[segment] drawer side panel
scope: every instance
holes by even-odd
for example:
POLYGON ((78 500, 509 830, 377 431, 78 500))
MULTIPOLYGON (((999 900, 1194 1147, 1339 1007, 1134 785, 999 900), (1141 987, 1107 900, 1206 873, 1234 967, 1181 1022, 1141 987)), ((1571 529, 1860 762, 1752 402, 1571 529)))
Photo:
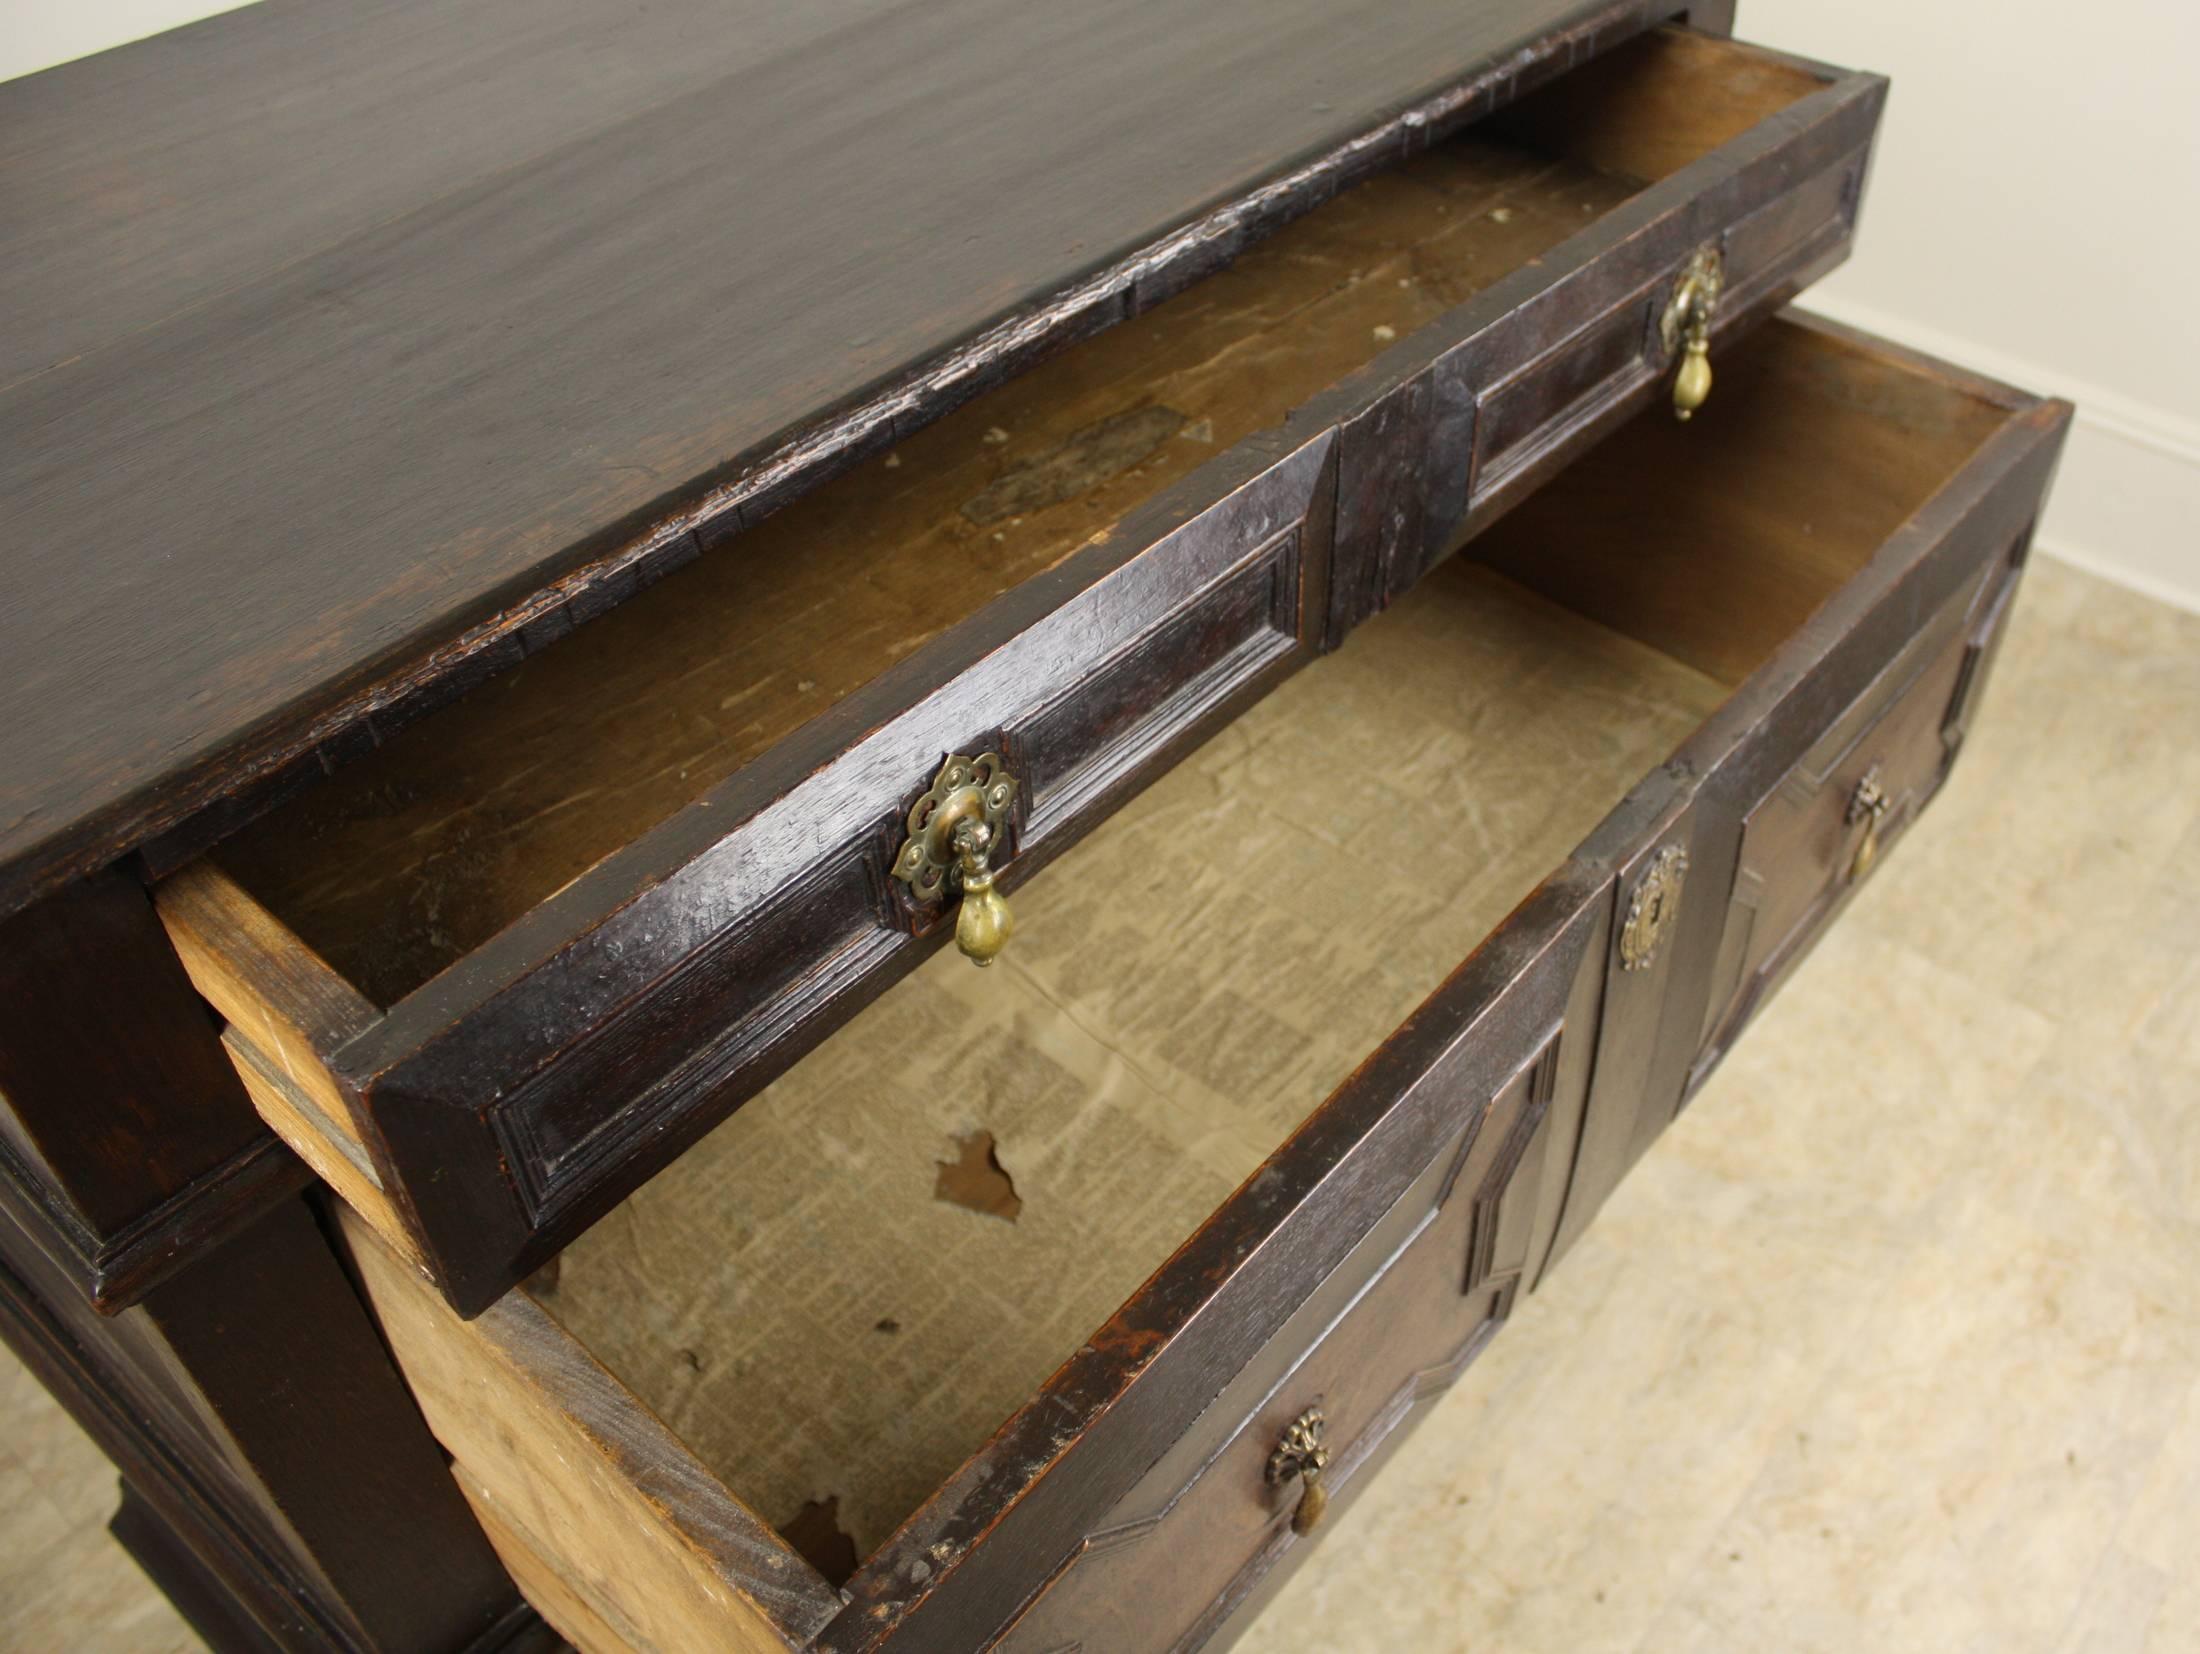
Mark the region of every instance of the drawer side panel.
POLYGON ((477 1322, 463 1323, 349 1211, 340 1211, 344 1236, 387 1340, 433 1431, 479 1488, 601 1622, 625 1627, 635 1648, 775 1650, 803 1646, 838 1606, 837 1595, 769 1527, 733 1499, 625 1390, 523 1293, 513 1293, 477 1322))

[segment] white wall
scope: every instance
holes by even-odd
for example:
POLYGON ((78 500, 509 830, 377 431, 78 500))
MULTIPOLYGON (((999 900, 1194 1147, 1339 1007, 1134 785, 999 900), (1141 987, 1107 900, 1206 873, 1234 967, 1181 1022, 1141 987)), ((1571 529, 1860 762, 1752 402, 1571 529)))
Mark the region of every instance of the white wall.
MULTIPOLYGON (((1856 256, 1807 301, 1833 315, 2023 385, 2073 398, 2081 409, 2040 542, 2049 551, 2200 610, 2200 5, 2193 0, 2136 0, 2095 8, 2043 0, 1741 0, 1743 36, 1839 64, 1888 72, 1895 81, 1856 256)), ((225 9, 222 0, 0 0, 0 80, 225 9)))
POLYGON ((0 0, 0 81, 39 70, 247 4, 251 0, 0 0))
POLYGON ((1741 0, 1738 34, 1787 50, 1893 78, 1855 256, 1804 301, 1835 316, 2031 388, 2070 397, 2080 409, 2040 541, 2044 549, 2200 610, 2200 7, 2189 0, 2136 0, 2100 7, 2015 0, 1741 0))

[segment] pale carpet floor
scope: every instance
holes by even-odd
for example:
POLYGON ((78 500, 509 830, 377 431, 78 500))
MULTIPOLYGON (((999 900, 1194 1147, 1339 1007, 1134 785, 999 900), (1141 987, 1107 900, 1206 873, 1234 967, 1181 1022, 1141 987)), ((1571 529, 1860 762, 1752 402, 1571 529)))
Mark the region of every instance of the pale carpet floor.
MULTIPOLYGON (((2200 621, 2039 558, 2029 577, 1993 688, 1948 790, 1560 1268, 1361 1498, 1342 1509, 1299 1574, 1241 1640, 1253 1652, 1912 1651, 1936 1654, 2152 1654, 2200 1649, 2200 621)), ((191 1635, 103 1532, 114 1484, 105 1463, 25 1373, 0 1351, 0 1647, 27 1650, 190 1650, 191 1635)))

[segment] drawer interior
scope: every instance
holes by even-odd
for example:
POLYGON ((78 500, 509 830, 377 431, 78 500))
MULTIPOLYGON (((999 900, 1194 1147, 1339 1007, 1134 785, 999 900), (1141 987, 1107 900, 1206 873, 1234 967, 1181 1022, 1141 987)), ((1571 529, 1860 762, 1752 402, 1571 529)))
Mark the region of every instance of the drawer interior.
POLYGON ((220 868, 378 1009, 395 1005, 589 868, 675 814, 932 638, 1107 532, 1126 512, 1248 435, 1280 425, 1303 402, 1645 188, 1824 85, 1811 72, 1736 44, 1669 29, 1637 40, 1311 211, 1189 290, 1068 349, 877 456, 417 725, 219 848, 220 868))
POLYGON ((1479 566, 1455 562, 1239 719, 1018 891, 1016 942, 989 971, 938 953, 580 1238, 529 1289, 759 1514, 797 1536, 834 1539, 845 1565, 869 1553, 1163 1261, 1659 760, 1716 708, 1725 690, 1705 675, 1571 614, 1479 566))
POLYGON ((1907 364, 1813 327, 1777 323, 1722 363, 1712 405, 1691 430, 1647 415, 1148 790, 1020 892, 1018 941, 989 973, 937 955, 592 1230, 527 1289, 749 1503, 835 1574, 869 1554, 1362 1060, 1654 764, 1691 732, 2003 425, 2008 410, 1907 364))
POLYGON ((2011 417, 2009 407, 1924 361, 1899 359, 1885 346, 1820 327, 1778 321, 1716 362, 1712 398, 1688 425, 1663 416, 1638 418, 1470 545, 1472 557, 1587 619, 1622 631, 1727 686, 1739 686, 2011 417))
POLYGON ((1001 1485, 1034 1472, 974 1455, 988 1442, 1067 1442, 1097 1422, 1087 1348, 1127 1362, 1206 1300, 1171 1254, 1203 1223, 1237 1249, 1275 1231, 1256 1169, 1285 1140, 1328 1156, 1335 1089, 1662 756, 1696 729, 1919 516, 1953 500, 2026 406, 1985 386, 1809 322, 1777 322, 1722 359, 1712 403, 1685 432, 1649 412, 1152 786, 1021 889, 1018 940, 988 973, 945 953, 924 964, 477 1321, 462 1321, 359 1223, 345 1220, 387 1334, 468 1491, 533 1595, 579 1625, 608 1614, 607 1646, 677 1646, 719 1638, 734 1603, 773 1639, 803 1641, 850 1600, 881 1602, 934 1567, 932 1536, 990 1530, 1001 1485))

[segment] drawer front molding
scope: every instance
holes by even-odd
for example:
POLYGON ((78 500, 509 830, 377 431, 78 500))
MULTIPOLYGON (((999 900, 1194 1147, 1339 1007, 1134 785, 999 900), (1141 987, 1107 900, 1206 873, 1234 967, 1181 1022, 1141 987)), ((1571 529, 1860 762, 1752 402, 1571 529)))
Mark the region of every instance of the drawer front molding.
POLYGON ((1301 1314, 1319 1323, 1316 1341, 1271 1378, 1288 1338, 1265 1349, 1247 1380, 1268 1383, 1254 1406, 1233 1418, 1248 1383, 1232 1383, 1186 1440, 1191 1448, 1172 1450, 1120 1505, 1109 1525, 1089 1534, 1007 1630, 1000 1647, 1033 1653, 1073 1644, 1094 1648, 1201 1644, 1301 1541, 1315 1539, 1367 1470, 1387 1456, 1393 1437, 1458 1380, 1511 1311, 1526 1269, 1550 1111, 1561 1082, 1562 1023, 1493 1097, 1468 1110, 1461 1129, 1301 1314), (1327 1459, 1320 1478, 1331 1507, 1313 1532, 1301 1530, 1299 1482, 1266 1475, 1275 1442, 1309 1409, 1321 1413, 1327 1459))
MULTIPOLYGON (((1707 249, 1719 255, 1724 285, 1713 317, 1711 359, 1846 256, 1853 237, 1886 86, 1879 77, 1852 74, 1665 178, 1550 255, 1535 272, 1519 272, 1398 346, 1344 389, 1363 407, 1341 419, 1336 572, 1327 639, 1332 644, 1411 587, 1448 550, 1481 530, 1630 415, 1666 392, 1677 358, 1661 338, 1661 320, 1696 256, 1707 249)), ((1569 106, 1556 98, 1546 113, 1531 102, 1515 115, 1531 121, 1559 121, 1569 106)))
MULTIPOLYGON (((486 1520, 541 1603, 611 1649, 722 1621, 765 1647, 1195 1647, 1250 1611, 1335 1523, 1431 1397, 1456 1380, 1674 1112, 1734 1021, 1721 965, 1750 888, 1741 867, 1813 892, 1846 879, 1850 855, 1766 826, 1797 800, 1810 820, 1847 814, 1854 761, 1869 755, 1889 795, 1888 837, 1961 739, 2007 613, 2011 573, 2055 460, 2069 411, 1817 323, 1789 321, 1763 353, 1738 355, 1728 385, 1751 396, 1730 416, 1781 456, 1764 495, 1806 504, 1854 480, 1793 459, 1813 451, 1774 415, 1799 382, 1820 399, 1796 418, 1855 444, 1842 463, 1873 466, 1942 414, 1948 427, 1906 480, 1843 530, 1838 575, 1818 566, 1825 535, 1706 535, 1718 514, 1677 523, 1671 543, 1590 534, 1608 509, 1632 522, 1631 468, 1669 463, 1670 421, 1639 425, 1576 491, 1536 502, 1481 549, 1486 569, 1594 621, 1600 604, 1637 622, 1636 644, 1731 689, 1712 711, 1098 1330, 836 1589, 750 1511, 524 1290, 466 1322, 361 1224, 353 1236, 392 1345, 486 1520), (1673 555, 1742 590, 1739 571, 1780 563, 1784 576, 1703 623, 1700 604, 1646 610, 1629 580, 1654 581, 1673 555), (1322 1521, 1300 1532, 1304 1477, 1266 1474, 1278 1440, 1313 1409, 1323 1417, 1322 1521), (1647 959, 1621 946, 1635 893, 1678 853, 1689 861, 1686 889, 1647 959), (605 1566, 604 1533, 635 1545, 631 1568, 605 1566)), ((1790 928, 1803 946, 1839 908, 1839 896, 1790 928)), ((1275 613, 1231 598, 1218 613, 1275 613)))
MULTIPOLYGON (((941 631, 867 680, 857 672, 695 797, 559 844, 558 875, 500 905, 469 884, 446 951, 399 936, 403 966, 352 960, 348 979, 232 880, 233 932, 258 932, 277 955, 274 984, 210 994, 245 1048, 264 1044, 264 1009, 287 989, 348 1004, 341 1037, 316 1037, 309 1005, 272 1023, 298 1032, 295 1048, 248 1058, 255 1101, 309 1162, 347 1180, 367 1212, 469 1313, 493 1301, 875 997, 945 938, 939 909, 901 900, 890 874, 910 804, 948 755, 999 751, 1023 785, 988 864, 1004 897, 1179 756, 1411 583, 1461 530, 1486 522, 1655 390, 1669 366, 1657 321, 1693 256, 1717 246, 1727 273, 1713 355, 1845 252, 1885 83, 1685 31, 1660 28, 1633 41, 1589 23, 1563 57, 1472 96, 1506 106, 1484 147, 1549 157, 1606 209, 1588 214, 1526 193, 1499 278, 1446 309, 1432 296, 1402 338, 1385 325, 1307 341, 1313 371, 1274 407, 1232 380, 1262 421, 1232 427, 1214 458, 1104 518, 941 631), (1592 120, 1603 100, 1631 87, 1647 107, 1592 120)), ((1014 528, 1019 500, 1047 501, 1069 473, 1197 454, 1204 417, 1177 429, 1156 402, 1085 422, 1067 444, 1021 456, 963 503, 961 521, 1014 528)), ((548 871, 524 825, 580 806, 527 792, 497 848, 520 872, 548 871)), ((469 850, 440 838, 428 854, 463 885, 469 850)), ((558 751, 527 748, 526 774, 554 774, 558 751)), ((538 728, 564 729, 556 707, 527 703, 538 728)), ((1431 135, 1398 134, 1403 164, 1431 135)), ((367 836, 375 865, 400 852, 367 836)), ((403 768, 395 742, 372 762, 403 768)), ((217 960, 207 981, 238 986, 217 960)))
MULTIPOLYGON (((1615 941, 1607 977, 1598 1065, 1549 1262, 1560 1260, 1628 1171, 1713 1070, 1724 1051, 1848 900, 1861 826, 1848 816, 1856 786, 1873 767, 1890 798, 1877 838, 1891 846, 1944 781, 2006 622, 2013 583, 2067 426, 2068 410, 1818 321, 1801 323, 1836 348, 1858 345, 1943 379, 2005 413, 2007 422, 1890 537, 1876 558, 1826 602, 1678 752, 1667 767, 1675 787, 1661 807, 1648 792, 1614 814, 1604 831, 1617 837, 1621 936, 1626 896, 1656 854, 1677 847, 1689 856, 1688 891, 1653 969, 1630 973, 1615 941)), ((1663 609, 1659 624, 1687 629, 1679 608, 1644 587, 1647 576, 1623 558, 1591 560, 1596 602, 1612 613, 1663 609)), ((1739 546, 1723 564, 1706 559, 1705 588, 1743 589, 1739 546)), ((1521 515, 1538 533, 1603 532, 1559 517, 1543 524, 1533 502, 1521 515)))
POLYGON ((942 1565, 926 1580, 866 1571, 840 1630, 890 1624, 915 1647, 955 1629, 1010 1622, 1009 1647, 1045 1648, 1079 1635, 1092 1647, 1149 1647, 1200 1637, 1299 1541, 1290 1528, 1297 1490, 1266 1482, 1264 1463, 1282 1429, 1309 1404, 1326 1411, 1335 1501, 1416 1409, 1463 1371, 1539 1263, 1549 1144, 1560 1117, 1578 1115, 1589 1080, 1595 1027, 1609 927, 1609 870, 1579 865, 1544 885, 1414 1016, 1053 1382, 903 1532, 942 1565), (1064 1406, 1085 1422, 1065 1442, 1064 1406))
POLYGON ((1704 1025, 1704 1044, 1689 1077, 1690 1095, 1878 862, 1880 852, 1906 830, 1945 782, 2009 612, 2030 532, 2029 525, 2014 543, 1979 569, 1816 742, 1744 813, 1726 925, 1704 1025))

